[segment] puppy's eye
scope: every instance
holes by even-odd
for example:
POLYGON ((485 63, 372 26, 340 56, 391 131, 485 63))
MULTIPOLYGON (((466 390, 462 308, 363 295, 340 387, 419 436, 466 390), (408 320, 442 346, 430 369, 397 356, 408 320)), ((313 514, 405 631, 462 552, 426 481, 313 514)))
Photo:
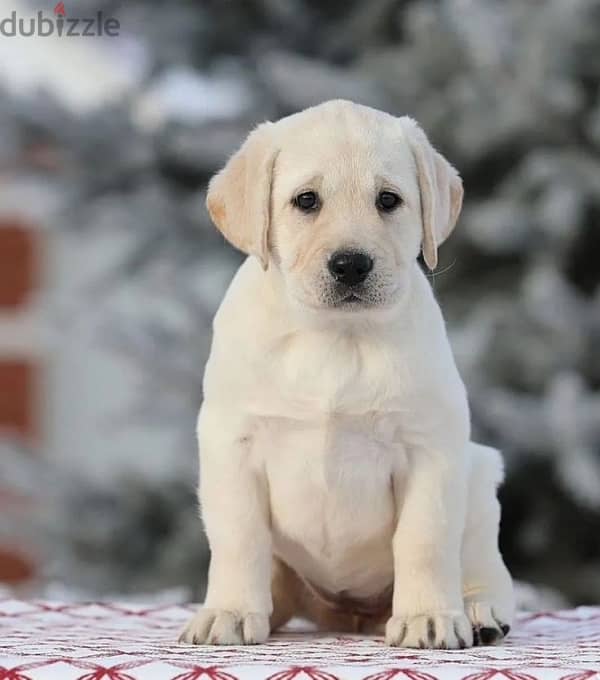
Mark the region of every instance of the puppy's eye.
POLYGON ((307 191, 297 195, 293 201, 294 205, 304 212, 309 212, 318 209, 320 204, 319 197, 317 193, 312 191, 307 191))
POLYGON ((382 191, 377 195, 376 205, 378 209, 384 212, 390 212, 394 210, 401 205, 402 199, 396 193, 389 191, 382 191))

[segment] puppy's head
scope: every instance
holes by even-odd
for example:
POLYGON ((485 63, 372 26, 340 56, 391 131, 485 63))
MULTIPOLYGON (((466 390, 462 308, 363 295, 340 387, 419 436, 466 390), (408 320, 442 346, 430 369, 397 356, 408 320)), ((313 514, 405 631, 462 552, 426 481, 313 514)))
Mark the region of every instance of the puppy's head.
POLYGON ((453 229, 461 207, 463 190, 459 174, 431 145, 421 128, 409 117, 398 118, 370 108, 343 101, 331 101, 280 120, 259 126, 210 184, 207 203, 213 221, 231 243, 244 252, 258 257, 265 269, 273 265, 280 270, 291 300, 300 305, 323 310, 356 311, 367 308, 388 308, 396 304, 406 291, 409 272, 422 247, 426 264, 432 269, 437 265, 437 249, 453 229))

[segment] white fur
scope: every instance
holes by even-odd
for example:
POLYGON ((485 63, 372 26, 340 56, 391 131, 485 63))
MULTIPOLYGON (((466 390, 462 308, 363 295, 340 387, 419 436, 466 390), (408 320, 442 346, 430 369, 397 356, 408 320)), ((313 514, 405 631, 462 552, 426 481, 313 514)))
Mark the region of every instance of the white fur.
MULTIPOLYGON (((471 443, 467 397, 450 349, 442 315, 416 257, 423 238, 422 202, 436 199, 425 194, 414 154, 413 122, 344 102, 331 102, 253 132, 261 167, 274 168, 267 211, 254 226, 253 242, 240 223, 249 256, 236 275, 215 319, 213 345, 204 380, 204 400, 198 426, 201 467, 200 499, 212 553, 206 604, 184 632, 183 640, 214 643, 259 642, 266 638, 272 606, 271 561, 276 554, 302 578, 330 593, 346 592, 357 598, 376 597, 393 583, 393 611, 387 626, 387 643, 454 647, 472 642, 471 626, 494 625, 494 617, 510 624, 513 610, 511 583, 497 548, 499 512, 495 493, 503 472, 497 451, 471 443), (326 258, 336 249, 351 244, 375 253, 379 292, 363 309, 332 309, 324 293, 326 258), (290 195, 316 174, 323 200, 320 216, 308 219, 290 205, 290 195), (373 195, 382 174, 401 191, 404 202, 397 215, 383 219, 373 206, 373 195), (294 263, 304 256, 307 264, 294 270, 294 263)), ((226 196, 225 174, 210 188, 226 196)), ((231 224, 218 226, 235 242, 231 224)), ((213 207, 217 223, 223 218, 223 206, 213 207)), ((451 230, 448 214, 440 230, 451 230)))

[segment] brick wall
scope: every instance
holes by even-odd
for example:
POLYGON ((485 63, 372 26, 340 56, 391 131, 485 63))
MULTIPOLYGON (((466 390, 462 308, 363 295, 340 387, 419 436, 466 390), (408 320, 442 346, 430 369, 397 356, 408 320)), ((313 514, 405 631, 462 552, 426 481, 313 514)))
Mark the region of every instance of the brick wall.
MULTIPOLYGON (((39 363, 36 351, 34 296, 40 282, 40 268, 39 233, 34 226, 16 218, 0 216, 0 436, 5 434, 22 438, 28 450, 34 451, 40 437, 38 411, 39 363)), ((0 581, 17 583, 30 579, 34 570, 24 547, 19 544, 18 536, 10 541, 0 542, 0 581)), ((0 479, 0 512, 17 510, 25 500, 18 497, 13 490, 5 487, 0 479)))

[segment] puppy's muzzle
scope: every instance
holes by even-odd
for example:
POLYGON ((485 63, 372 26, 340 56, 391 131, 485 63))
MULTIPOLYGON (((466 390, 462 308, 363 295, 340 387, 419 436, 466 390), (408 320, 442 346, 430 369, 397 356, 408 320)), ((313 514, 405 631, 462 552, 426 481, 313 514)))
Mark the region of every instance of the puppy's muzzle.
POLYGON ((357 286, 363 283, 373 268, 373 259, 365 253, 358 251, 335 251, 328 260, 328 270, 337 283, 341 284, 350 288, 357 286))

